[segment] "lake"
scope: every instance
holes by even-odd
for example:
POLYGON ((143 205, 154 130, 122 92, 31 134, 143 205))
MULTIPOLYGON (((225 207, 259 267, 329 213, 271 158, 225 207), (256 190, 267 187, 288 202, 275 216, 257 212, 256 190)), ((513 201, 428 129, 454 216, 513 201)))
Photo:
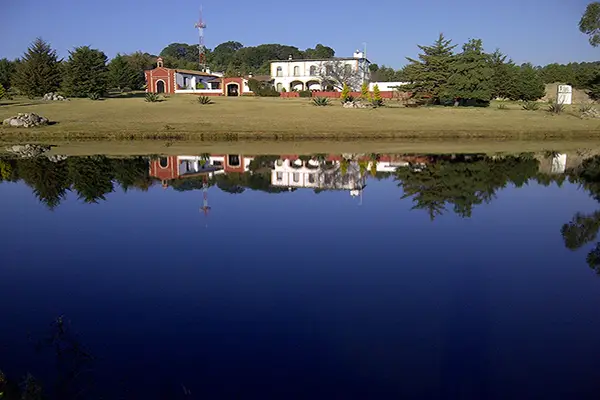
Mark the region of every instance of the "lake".
POLYGON ((279 155, 197 154, 135 157, 61 156, 59 150, 16 150, 0 157, 1 320, 0 366, 13 390, 30 373, 47 396, 60 399, 387 398, 505 399, 510 398, 597 398, 600 388, 600 238, 600 157, 593 151, 504 154, 287 154, 279 155))

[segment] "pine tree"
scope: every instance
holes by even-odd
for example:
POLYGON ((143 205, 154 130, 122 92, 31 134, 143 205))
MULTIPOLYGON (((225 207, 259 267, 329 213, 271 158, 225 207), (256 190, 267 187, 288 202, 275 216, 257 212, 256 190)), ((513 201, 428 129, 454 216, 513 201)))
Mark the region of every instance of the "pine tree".
POLYGON ((455 59, 453 52, 456 45, 451 45, 451 40, 445 39, 444 35, 440 33, 439 37, 432 46, 418 46, 423 52, 418 59, 407 58, 410 63, 404 70, 404 77, 411 83, 405 86, 405 90, 413 93, 413 97, 421 98, 426 97, 431 98, 434 103, 439 103, 441 97, 447 96, 447 83, 451 73, 451 69, 455 59))
POLYGON ((70 52, 69 59, 66 65, 66 73, 64 85, 64 89, 69 96, 76 97, 83 97, 95 94, 102 95, 107 91, 108 76, 106 64, 107 58, 104 53, 95 49, 91 49, 88 45, 76 48, 70 52))
POLYGON ((518 99, 526 101, 537 101, 545 95, 545 86, 538 72, 533 67, 531 64, 527 63, 522 65, 519 72, 517 89, 518 99))
POLYGON ((16 68, 16 62, 4 58, 0 60, 0 83, 6 90, 10 89, 11 85, 11 80, 15 72, 16 68))
POLYGON ((503 99, 518 99, 518 94, 517 90, 518 82, 517 83, 519 70, 510 59, 506 61, 507 57, 498 50, 490 55, 490 62, 493 73, 491 81, 492 83, 492 99, 498 98, 503 99))
POLYGON ((4 98, 5 94, 5 90, 2 84, 0 82, 0 99, 4 98))
POLYGON ((350 90, 347 84, 345 83, 344 82, 340 97, 342 100, 342 102, 346 102, 349 96, 350 90))
POLYGON ((13 84, 22 93, 29 97, 42 96, 47 93, 56 91, 60 87, 61 77, 59 62, 55 52, 48 43, 44 42, 41 38, 37 38, 27 50, 18 66, 13 78, 13 84))
POLYGON ((463 102, 470 100, 478 103, 482 102, 487 103, 491 100, 492 92, 491 80, 493 75, 493 71, 489 62, 490 56, 484 52, 481 39, 472 39, 464 45, 462 53, 455 56, 455 60, 450 67, 451 73, 448 79, 447 88, 447 92, 450 96, 463 102))
POLYGON ((134 88, 137 84, 138 73, 124 57, 118 54, 108 65, 108 75, 110 87, 122 90, 125 88, 134 88))
POLYGON ((361 87, 361 98, 365 100, 369 100, 370 96, 368 84, 365 82, 364 81, 361 87))
POLYGON ((373 99, 377 102, 382 102, 383 100, 380 90, 379 86, 376 84, 373 89, 373 99))

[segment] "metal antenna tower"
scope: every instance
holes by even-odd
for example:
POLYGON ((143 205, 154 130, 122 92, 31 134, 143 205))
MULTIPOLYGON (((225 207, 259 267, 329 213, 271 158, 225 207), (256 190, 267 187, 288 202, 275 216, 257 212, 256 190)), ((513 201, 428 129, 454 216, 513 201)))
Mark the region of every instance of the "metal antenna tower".
POLYGON ((199 30, 199 42, 198 46, 199 56, 199 63, 200 71, 206 72, 206 50, 204 42, 204 29, 206 28, 206 24, 203 19, 202 12, 202 7, 200 7, 200 11, 199 18, 198 22, 195 24, 195 28, 199 30))

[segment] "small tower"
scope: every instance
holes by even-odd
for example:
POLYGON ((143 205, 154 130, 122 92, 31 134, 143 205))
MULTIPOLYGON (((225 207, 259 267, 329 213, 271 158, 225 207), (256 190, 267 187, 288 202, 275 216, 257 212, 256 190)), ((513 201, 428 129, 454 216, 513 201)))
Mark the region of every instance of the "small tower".
POLYGON ((162 68, 164 65, 163 59, 162 57, 158 57, 157 60, 157 67, 162 68))

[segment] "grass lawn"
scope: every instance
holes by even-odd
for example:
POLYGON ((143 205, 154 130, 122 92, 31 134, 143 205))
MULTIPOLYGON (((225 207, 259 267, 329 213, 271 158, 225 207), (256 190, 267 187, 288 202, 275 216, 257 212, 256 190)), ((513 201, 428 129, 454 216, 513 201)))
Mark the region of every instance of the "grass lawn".
POLYGON ((199 105, 194 95, 173 95, 164 101, 157 103, 148 103, 140 96, 113 98, 97 101, 86 99, 74 99, 68 102, 46 102, 23 99, 0 102, 0 121, 21 112, 34 112, 57 122, 51 126, 32 129, 0 127, 0 138, 4 141, 24 140, 73 139, 101 140, 112 139, 179 139, 204 141, 267 140, 333 140, 432 139, 480 138, 493 139, 600 139, 600 120, 583 120, 578 117, 577 106, 572 106, 563 115, 552 115, 545 111, 545 104, 537 111, 523 111, 518 104, 508 104, 509 110, 500 110, 494 104, 488 108, 464 108, 440 107, 406 108, 392 100, 387 107, 376 109, 344 109, 337 100, 327 107, 315 107, 306 99, 256 98, 247 97, 233 98, 214 98, 214 105, 199 105))

